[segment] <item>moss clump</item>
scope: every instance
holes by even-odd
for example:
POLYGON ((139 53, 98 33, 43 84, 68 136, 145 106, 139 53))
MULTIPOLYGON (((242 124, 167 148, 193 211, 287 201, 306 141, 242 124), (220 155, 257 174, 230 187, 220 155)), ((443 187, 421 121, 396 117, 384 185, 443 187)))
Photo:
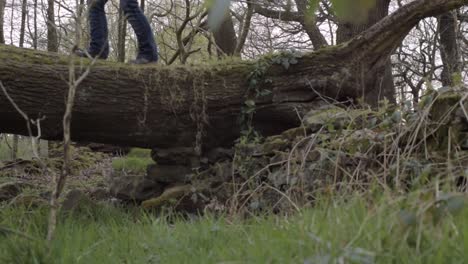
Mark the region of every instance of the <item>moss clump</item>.
POLYGON ((183 185, 181 186, 176 186, 166 189, 159 197, 147 200, 142 203, 143 208, 158 208, 165 204, 178 199, 193 191, 194 187, 191 185, 183 185))
POLYGON ((455 91, 451 90, 443 93, 436 97, 433 105, 430 111, 432 119, 436 122, 443 122, 447 118, 448 120, 449 115, 453 112, 458 108, 458 104, 462 98, 462 93, 455 91))

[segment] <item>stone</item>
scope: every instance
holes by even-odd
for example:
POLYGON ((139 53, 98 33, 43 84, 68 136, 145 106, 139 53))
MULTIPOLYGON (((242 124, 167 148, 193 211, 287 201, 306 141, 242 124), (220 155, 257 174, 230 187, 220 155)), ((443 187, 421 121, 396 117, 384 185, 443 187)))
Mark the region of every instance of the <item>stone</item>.
POLYGON ((292 141, 296 139, 298 137, 304 137, 306 136, 308 131, 306 127, 299 127, 295 128, 289 129, 283 132, 282 132, 281 136, 286 139, 290 141, 292 141))
POLYGON ((152 159, 161 165, 191 165, 193 158, 197 156, 193 148, 185 147, 176 147, 178 148, 162 149, 152 149, 151 154, 152 159))
POLYGON ((289 147, 290 143, 285 139, 279 136, 275 136, 273 137, 269 137, 262 145, 262 151, 265 155, 269 155, 274 154, 275 151, 280 151, 285 149, 289 147))
POLYGON ((94 203, 86 193, 81 190, 77 189, 68 192, 65 197, 61 207, 62 211, 68 211, 66 212, 74 211, 81 208, 85 208, 94 205, 94 203))
POLYGON ((283 169, 278 169, 268 175, 268 182, 274 186, 274 187, 279 188, 283 185, 287 184, 288 183, 288 179, 287 179, 285 170, 283 169))
POLYGON ((89 193, 90 198, 93 200, 99 201, 108 200, 111 196, 108 190, 104 188, 93 188, 89 193))
POLYGON ((348 119, 348 114, 345 109, 337 107, 333 107, 328 109, 314 110, 309 111, 304 117, 303 120, 304 125, 308 128, 314 133, 318 131, 323 127, 324 127, 328 124, 333 123, 341 123, 336 121, 342 121, 348 119))
POLYGON ((233 171, 232 167, 232 163, 228 161, 224 161, 226 162, 222 162, 214 164, 211 168, 211 171, 212 169, 214 176, 215 174, 216 181, 220 181, 223 182, 227 181, 232 178, 233 171))
POLYGON ((232 149, 220 148, 215 148, 208 151, 207 152, 206 157, 208 160, 208 162, 212 164, 218 162, 231 159, 233 155, 233 153, 232 149))
POLYGON ((183 183, 188 182, 189 178, 187 176, 193 171, 188 166, 178 165, 163 165, 156 164, 152 165, 149 165, 147 169, 147 177, 152 180, 163 183, 183 183))
POLYGON ((261 156, 263 155, 262 150, 262 146, 257 144, 251 143, 241 144, 239 143, 235 145, 235 151, 237 156, 247 157, 250 156, 255 156, 253 157, 261 156))
POLYGON ((109 191, 111 195, 122 200, 129 201, 134 201, 138 202, 146 200, 158 196, 162 193, 164 186, 154 180, 149 179, 144 176, 132 175, 122 175, 120 176, 116 176, 111 179, 110 184, 109 191))
POLYGON ((14 198, 20 194, 24 188, 30 186, 30 185, 23 182, 5 182, 7 183, 0 184, 0 202, 10 200, 14 198))
POLYGON ((289 159, 289 152, 279 151, 274 151, 274 155, 270 158, 270 164, 274 164, 279 163, 281 165, 280 163, 284 163, 285 162, 289 159))
POLYGON ((368 120, 371 115, 371 110, 355 109, 345 109, 335 106, 327 109, 317 110, 313 110, 309 112, 304 116, 303 121, 304 125, 313 133, 319 131, 322 127, 328 130, 336 130, 345 129, 349 128, 362 126, 368 120))
POLYGON ((316 149, 314 149, 310 150, 307 154, 307 156, 306 161, 309 162, 315 162, 319 160, 320 160, 321 156, 321 155, 320 151, 316 149))
POLYGON ((142 202, 142 207, 147 209, 152 208, 158 208, 167 203, 172 202, 170 201, 179 199, 188 194, 195 191, 193 187, 194 186, 187 184, 189 185, 180 185, 171 187, 165 190, 164 191, 159 197, 147 200, 142 202))

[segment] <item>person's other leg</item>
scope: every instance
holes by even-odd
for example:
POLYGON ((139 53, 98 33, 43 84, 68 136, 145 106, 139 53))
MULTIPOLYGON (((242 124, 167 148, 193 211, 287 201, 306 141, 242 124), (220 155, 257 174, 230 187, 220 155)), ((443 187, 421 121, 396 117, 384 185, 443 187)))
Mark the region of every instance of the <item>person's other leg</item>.
POLYGON ((105 5, 108 0, 88 0, 89 12, 90 34, 91 39, 90 44, 88 49, 88 53, 93 57, 98 57, 102 59, 107 59, 109 53, 108 32, 107 21, 105 11, 105 5))
POLYGON ((137 1, 138 0, 120 0, 120 4, 123 11, 136 34, 138 43, 138 50, 137 60, 142 59, 146 60, 149 62, 155 62, 158 60, 157 47, 151 27, 147 19, 141 10, 137 1))

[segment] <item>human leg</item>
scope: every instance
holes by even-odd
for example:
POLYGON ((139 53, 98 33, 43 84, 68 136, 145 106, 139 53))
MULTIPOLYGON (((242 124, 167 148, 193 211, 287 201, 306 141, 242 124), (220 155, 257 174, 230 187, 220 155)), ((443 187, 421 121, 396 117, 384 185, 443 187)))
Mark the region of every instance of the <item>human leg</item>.
POLYGON ((128 20, 135 32, 137 37, 138 45, 138 51, 137 60, 146 60, 149 62, 155 62, 158 60, 157 47, 156 43, 154 39, 154 35, 150 25, 147 19, 141 10, 138 4, 137 0, 120 0, 121 7, 128 20))
POLYGON ((88 53, 93 57, 98 57, 106 60, 109 54, 108 33, 107 21, 105 11, 105 5, 108 0, 88 0, 89 12, 90 34, 91 39, 89 44, 88 53))

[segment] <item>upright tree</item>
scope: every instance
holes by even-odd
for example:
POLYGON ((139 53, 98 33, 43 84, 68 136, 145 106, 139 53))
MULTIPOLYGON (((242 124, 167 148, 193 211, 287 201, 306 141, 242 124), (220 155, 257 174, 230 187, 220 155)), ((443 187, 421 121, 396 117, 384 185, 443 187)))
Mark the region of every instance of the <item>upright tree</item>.
MULTIPOLYGON (((392 73, 392 67, 390 59, 387 60, 385 67, 375 72, 375 78, 371 78, 368 83, 365 83, 362 87, 363 89, 362 94, 366 103, 375 106, 377 102, 385 98, 394 104, 396 102, 395 95, 395 90, 392 73)), ((367 14, 364 14, 365 19, 363 21, 359 22, 339 21, 336 34, 337 39, 337 43, 342 43, 349 40, 369 28, 388 15, 390 0, 376 0, 375 5, 372 9, 369 10, 367 14)), ((362 72, 362 74, 369 74, 366 72, 362 72)))
POLYGON ((37 49, 38 47, 38 23, 37 19, 38 9, 38 0, 34 0, 33 7, 33 28, 32 39, 32 43, 33 49, 37 49))
POLYGON ((126 52, 126 45, 127 25, 127 21, 124 13, 121 7, 119 8, 118 17, 118 26, 117 47, 117 61, 122 62, 126 61, 125 60, 126 52))
MULTIPOLYGON (((376 0, 375 5, 370 10, 364 9, 350 1, 348 2, 342 1, 346 13, 349 13, 347 17, 342 18, 338 18, 334 12, 330 11, 330 15, 337 24, 336 39, 338 44, 345 42, 366 30, 388 15, 390 0, 376 0)), ((309 37, 313 47, 316 49, 329 45, 326 39, 320 30, 317 24, 318 20, 322 19, 317 16, 314 18, 310 11, 315 9, 311 4, 315 1, 299 0, 295 0, 296 7, 297 11, 293 11, 290 5, 282 5, 269 8, 262 7, 259 3, 255 3, 255 12, 266 17, 280 20, 284 22, 296 22, 300 24, 309 37)), ((365 83, 361 86, 363 90, 361 93, 365 102, 371 105, 375 106, 379 100, 386 98, 391 102, 395 102, 395 90, 393 82, 390 58, 384 67, 372 73, 366 72, 366 67, 362 67, 362 75, 372 75, 374 78, 367 78, 365 83)), ((322 3, 325 9, 334 10, 327 5, 328 1, 323 1, 322 3)), ((268 6, 275 2, 268 1, 268 6)))
POLYGON ((6 4, 6 0, 0 0, 0 44, 4 44, 5 43, 4 32, 4 13, 6 4))
POLYGON ((47 15, 47 49, 48 51, 57 52, 59 44, 58 43, 58 34, 55 19, 55 1, 53 0, 48 0, 47 15))
POLYGON ((13 142, 11 152, 11 158, 12 160, 16 160, 18 156, 18 149, 19 141, 19 137, 18 135, 14 135, 13 138, 13 142))
POLYGON ((83 26, 82 28, 83 22, 83 13, 85 6, 85 1, 83 0, 77 0, 76 3, 77 7, 76 11, 75 24, 75 41, 74 39, 75 45, 76 45, 80 46, 83 42, 83 26))
POLYGON ((27 0, 22 0, 21 5, 21 17, 20 34, 19 43, 19 47, 24 47, 25 36, 26 26, 27 8, 27 0))
POLYGON ((444 86, 449 86, 453 85, 457 75, 460 74, 461 70, 460 51, 459 51, 457 27, 457 17, 456 12, 450 11, 439 16, 438 21, 438 27, 440 38, 440 50, 443 66, 441 77, 441 81, 444 86))

